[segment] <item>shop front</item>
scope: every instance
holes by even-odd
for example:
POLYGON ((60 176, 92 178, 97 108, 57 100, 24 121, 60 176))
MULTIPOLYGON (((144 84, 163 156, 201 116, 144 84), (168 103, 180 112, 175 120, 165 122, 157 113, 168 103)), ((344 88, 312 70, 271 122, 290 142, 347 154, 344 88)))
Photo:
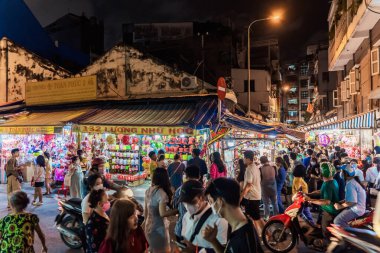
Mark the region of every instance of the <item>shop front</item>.
MULTIPOLYGON (((19 163, 25 165, 23 171, 24 180, 29 182, 32 178, 35 158, 39 155, 46 151, 52 156, 52 164, 56 181, 63 181, 64 176, 64 172, 68 167, 69 163, 68 156, 76 152, 76 134, 73 130, 70 120, 86 113, 88 110, 82 110, 73 110, 49 112, 24 113, 20 113, 16 115, 10 120, 4 123, 0 127, 0 133, 1 167, 4 167, 5 163, 11 156, 11 150, 15 148, 20 149, 20 154, 19 163)), ((6 182, 6 176, 4 172, 1 177, 2 182, 6 182)))
POLYGON ((332 120, 305 127, 306 135, 306 141, 309 142, 315 143, 321 146, 339 146, 345 149, 349 157, 360 159, 363 154, 363 151, 368 150, 372 150, 374 146, 374 142, 373 142, 375 130, 375 112, 374 111, 362 114, 341 120, 332 120))
POLYGON ((93 157, 97 156, 104 157, 108 162, 106 165, 107 173, 107 177, 113 180, 122 181, 127 181, 133 185, 139 184, 149 175, 149 168, 151 161, 148 156, 149 152, 153 151, 157 152, 161 150, 165 151, 165 158, 169 163, 174 160, 175 154, 180 154, 183 161, 187 161, 192 158, 191 153, 194 148, 202 148, 207 138, 207 130, 197 130, 187 127, 165 127, 159 126, 155 127, 149 126, 113 126, 79 125, 78 128, 81 137, 80 142, 80 148, 86 152, 88 156, 93 157))
POLYGON ((191 154, 194 147, 205 151, 206 143, 209 138, 209 127, 216 124, 217 104, 215 99, 207 99, 191 100, 181 102, 173 101, 157 101, 148 103, 140 101, 135 103, 107 106, 99 110, 95 114, 84 117, 76 122, 76 130, 79 134, 79 147, 86 152, 89 157, 102 157, 109 162, 106 165, 108 178, 118 181, 125 181, 132 185, 140 185, 148 175, 151 161, 148 155, 152 150, 158 153, 161 149, 165 152, 164 156, 167 162, 173 161, 175 154, 180 154, 182 159, 185 163, 192 158, 191 154))
POLYGON ((244 151, 248 150, 255 151, 256 157, 267 156, 270 161, 274 161, 275 158, 279 151, 286 147, 288 141, 285 139, 278 139, 276 135, 280 134, 272 127, 261 123, 253 122, 246 118, 227 113, 223 116, 223 127, 216 133, 211 132, 211 138, 208 144, 210 152, 220 152, 223 159, 228 169, 228 175, 234 178, 239 158, 243 158, 244 151))

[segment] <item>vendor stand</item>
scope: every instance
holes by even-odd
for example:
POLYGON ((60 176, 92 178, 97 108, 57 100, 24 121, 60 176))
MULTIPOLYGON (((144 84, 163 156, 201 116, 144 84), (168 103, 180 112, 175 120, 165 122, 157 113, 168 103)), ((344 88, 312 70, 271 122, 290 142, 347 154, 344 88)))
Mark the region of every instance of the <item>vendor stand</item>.
MULTIPOLYGON (((41 155, 46 151, 50 153, 52 160, 53 172, 55 181, 62 182, 64 177, 65 170, 68 168, 69 162, 68 156, 75 154, 77 146, 76 143, 76 135, 72 130, 72 125, 68 122, 74 118, 84 114, 87 110, 80 110, 54 111, 29 113, 25 112, 16 114, 8 121, 0 125, 0 142, 1 162, 0 166, 4 167, 5 163, 11 156, 11 150, 15 148, 20 148, 20 154, 19 163, 24 165, 23 175, 25 181, 30 181, 32 177, 35 160, 36 156, 41 155)), ((6 182, 5 175, 2 175, 1 181, 6 182)))
POLYGON ((303 129, 306 133, 306 141, 309 142, 315 143, 322 146, 339 146, 345 149, 350 158, 354 158, 361 159, 364 150, 373 150, 373 141, 375 133, 375 111, 361 114, 340 120, 334 119, 304 127, 303 129))

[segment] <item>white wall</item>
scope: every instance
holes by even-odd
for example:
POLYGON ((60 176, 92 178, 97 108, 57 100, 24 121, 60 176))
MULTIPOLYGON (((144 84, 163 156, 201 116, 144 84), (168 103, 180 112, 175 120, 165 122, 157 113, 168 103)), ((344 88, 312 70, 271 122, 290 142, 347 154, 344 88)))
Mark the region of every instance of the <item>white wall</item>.
MULTIPOLYGON (((271 106, 270 94, 271 80, 271 76, 269 72, 264 70, 251 70, 251 80, 255 80, 255 91, 251 93, 251 109, 260 112, 260 104, 267 104, 269 108, 271 106)), ((232 69, 231 73, 233 85, 233 89, 236 94, 238 99, 238 103, 247 106, 247 99, 248 93, 244 91, 244 81, 248 79, 247 69, 232 69)), ((265 114, 269 113, 263 112, 265 114)))
POLYGON ((10 102, 25 99, 25 83, 30 82, 67 78, 71 76, 70 72, 34 54, 6 39, 5 37, 0 40, 1 49, 0 62, 0 102, 10 102))

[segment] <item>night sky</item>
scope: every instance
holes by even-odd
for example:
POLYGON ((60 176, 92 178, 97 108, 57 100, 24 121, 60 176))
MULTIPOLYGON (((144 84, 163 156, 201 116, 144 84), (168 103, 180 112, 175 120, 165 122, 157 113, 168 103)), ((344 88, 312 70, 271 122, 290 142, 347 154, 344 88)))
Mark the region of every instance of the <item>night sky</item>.
POLYGON ((258 24, 254 28, 254 36, 260 34, 267 36, 277 36, 280 41, 280 51, 282 59, 291 59, 304 54, 306 43, 327 40, 327 18, 330 1, 325 0, 223 0, 97 0, 24 0, 43 26, 50 24, 60 17, 70 12, 79 15, 83 13, 87 16, 95 16, 105 21, 105 40, 107 49, 121 40, 121 23, 169 22, 186 21, 221 21, 226 23, 229 19, 236 28, 244 28, 252 20, 269 16, 274 11, 280 11, 284 13, 284 20, 279 24, 258 24))

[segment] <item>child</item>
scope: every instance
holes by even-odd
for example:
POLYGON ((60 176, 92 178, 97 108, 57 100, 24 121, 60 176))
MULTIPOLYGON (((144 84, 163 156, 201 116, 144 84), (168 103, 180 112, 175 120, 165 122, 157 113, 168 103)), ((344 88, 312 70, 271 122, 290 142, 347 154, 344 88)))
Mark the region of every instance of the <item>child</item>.
MULTIPOLYGON (((306 170, 304 166, 300 164, 294 168, 293 175, 294 176, 292 188, 292 192, 293 196, 295 194, 301 189, 304 194, 308 194, 308 186, 304 179, 304 178, 306 174, 306 170)), ((302 213, 305 218, 314 226, 315 226, 309 207, 304 207, 302 213)))

